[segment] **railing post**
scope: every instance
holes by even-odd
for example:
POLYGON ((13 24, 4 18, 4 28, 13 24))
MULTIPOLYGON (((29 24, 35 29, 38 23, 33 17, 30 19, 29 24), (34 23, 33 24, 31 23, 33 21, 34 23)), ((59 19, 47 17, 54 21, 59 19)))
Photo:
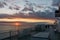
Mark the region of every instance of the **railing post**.
POLYGON ((19 33, 19 29, 18 32, 18 40, 19 40, 19 35, 20 37, 19 33))
POLYGON ((11 40, 11 31, 9 31, 10 40, 11 40))

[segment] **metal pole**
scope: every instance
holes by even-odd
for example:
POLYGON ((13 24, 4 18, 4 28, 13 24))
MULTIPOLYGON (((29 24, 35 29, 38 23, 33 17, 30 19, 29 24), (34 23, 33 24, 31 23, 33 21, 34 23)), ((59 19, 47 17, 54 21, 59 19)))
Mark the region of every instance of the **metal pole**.
POLYGON ((10 39, 11 40, 11 31, 9 31, 10 39))

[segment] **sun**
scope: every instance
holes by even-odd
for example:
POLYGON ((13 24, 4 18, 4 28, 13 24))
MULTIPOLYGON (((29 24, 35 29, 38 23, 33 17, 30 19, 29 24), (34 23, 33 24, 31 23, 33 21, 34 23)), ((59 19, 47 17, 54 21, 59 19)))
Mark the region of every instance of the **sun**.
POLYGON ((21 24, 17 22, 16 21, 15 25, 18 26, 21 24))
POLYGON ((17 23, 14 23, 16 30, 19 30, 19 28, 21 24, 19 22, 15 22, 17 23))

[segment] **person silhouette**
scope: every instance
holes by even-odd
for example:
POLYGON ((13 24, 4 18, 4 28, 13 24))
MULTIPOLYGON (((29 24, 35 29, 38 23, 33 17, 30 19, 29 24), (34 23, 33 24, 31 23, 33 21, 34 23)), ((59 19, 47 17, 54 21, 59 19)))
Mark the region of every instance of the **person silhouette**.
POLYGON ((59 9, 55 11, 55 17, 60 17, 60 7, 59 5, 59 9))

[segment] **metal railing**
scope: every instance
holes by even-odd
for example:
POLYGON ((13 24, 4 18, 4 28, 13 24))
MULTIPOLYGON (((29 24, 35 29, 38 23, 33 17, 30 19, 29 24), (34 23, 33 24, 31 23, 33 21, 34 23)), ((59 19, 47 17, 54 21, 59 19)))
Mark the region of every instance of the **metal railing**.
POLYGON ((20 30, 12 31, 11 31, 0 33, 0 40, 5 39, 13 40, 16 39, 18 40, 20 38, 27 35, 31 35, 35 33, 36 31, 40 31, 42 30, 38 28, 40 28, 40 26, 35 26, 37 27, 33 27, 20 30))
POLYGON ((10 32, 6 32, 0 33, 0 40, 3 39, 5 39, 9 38, 10 39, 14 36, 18 35, 18 31, 8 31, 10 32))
POLYGON ((31 31, 32 33, 32 28, 29 28, 21 30, 11 31, 0 33, 0 40, 5 39, 14 40, 12 39, 17 39, 24 36, 29 35, 30 35, 31 31))

